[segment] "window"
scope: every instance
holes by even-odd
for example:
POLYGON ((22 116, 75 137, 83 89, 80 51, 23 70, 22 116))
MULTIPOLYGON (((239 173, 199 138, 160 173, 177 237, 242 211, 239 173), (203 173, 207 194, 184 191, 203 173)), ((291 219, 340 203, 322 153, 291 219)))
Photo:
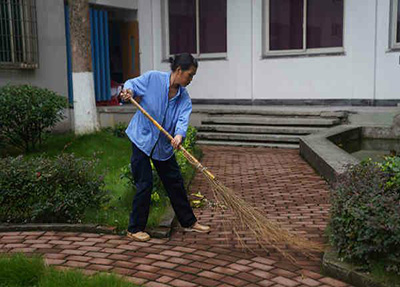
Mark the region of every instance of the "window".
POLYGON ((398 49, 400 49, 400 0, 393 0, 392 3, 392 27, 391 44, 391 48, 398 49))
POLYGON ((36 21, 36 11, 35 0, 0 0, 0 68, 24 68, 28 69, 37 68, 38 64, 37 38, 36 21))
POLYGON ((264 54, 268 56, 273 55, 303 54, 326 53, 332 52, 333 53, 343 52, 343 24, 344 0, 264 0, 264 54))
POLYGON ((227 0, 169 0, 163 1, 164 5, 165 29, 164 33, 165 45, 165 56, 168 56, 180 53, 187 52, 191 53, 199 58, 218 58, 226 56, 227 48, 227 0))

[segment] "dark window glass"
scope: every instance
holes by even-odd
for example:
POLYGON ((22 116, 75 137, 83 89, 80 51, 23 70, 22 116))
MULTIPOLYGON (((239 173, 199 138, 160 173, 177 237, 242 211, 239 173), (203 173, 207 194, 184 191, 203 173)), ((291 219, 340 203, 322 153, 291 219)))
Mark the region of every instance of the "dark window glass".
POLYGON ((396 42, 399 43, 400 43, 400 0, 398 0, 398 4, 397 19, 397 35, 396 39, 397 38, 396 42))
POLYGON ((307 37, 306 35, 307 48, 343 47, 343 0, 308 0, 307 5, 307 37))
POLYGON ((270 29, 269 33, 270 41, 270 50, 278 50, 301 49, 303 48, 303 0, 270 0, 270 7, 269 11, 270 21, 270 29))
POLYGON ((169 0, 168 11, 169 9, 169 36, 170 54, 176 54, 185 52, 192 53, 196 53, 196 9, 195 0, 169 0))
POLYGON ((10 62, 12 61, 11 52, 11 41, 10 32, 11 34, 9 22, 10 18, 8 7, 8 5, 6 2, 2 1, 0 4, 0 58, 0 62, 10 62))
POLYGON ((23 40, 22 29, 21 8, 22 10, 21 0, 12 0, 11 3, 12 20, 13 26, 13 30, 14 36, 13 34, 15 49, 15 54, 16 58, 15 61, 19 62, 23 62, 23 46, 22 42, 23 40))
POLYGON ((199 3, 200 29, 200 53, 212 53, 227 52, 227 12, 227 5, 226 0, 200 0, 199 3))

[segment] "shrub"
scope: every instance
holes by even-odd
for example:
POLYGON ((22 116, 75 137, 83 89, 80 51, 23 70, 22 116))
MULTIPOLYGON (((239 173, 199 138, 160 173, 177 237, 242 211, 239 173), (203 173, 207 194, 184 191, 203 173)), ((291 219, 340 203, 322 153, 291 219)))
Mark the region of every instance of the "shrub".
MULTIPOLYGON (((167 195, 165 189, 163 188, 161 180, 152 162, 151 162, 153 181, 153 187, 151 197, 151 204, 154 205, 158 205, 162 203, 161 199, 166 197, 167 195)), ((132 195, 129 191, 129 197, 128 195, 129 200, 126 200, 127 207, 131 207, 131 202, 132 202, 131 198, 134 193, 136 193, 136 188, 132 174, 130 163, 129 165, 121 169, 121 179, 128 179, 129 185, 132 189, 133 190, 133 194, 132 195)))
POLYGON ((189 126, 187 130, 186 137, 183 144, 183 147, 188 150, 193 150, 195 146, 196 142, 197 130, 193 126, 189 126))
POLYGON ((387 174, 389 178, 386 183, 385 187, 390 189, 391 188, 400 189, 400 156, 394 156, 390 157, 385 157, 385 159, 383 163, 378 163, 379 166, 383 172, 387 173, 387 174))
POLYGON ((27 85, 14 86, 8 85, 0 88, 0 138, 4 138, 8 143, 16 147, 27 150, 34 149, 37 143, 42 144, 44 134, 47 129, 53 126, 63 118, 61 111, 67 106, 67 99, 49 90, 27 85))
POLYGON ((400 246, 400 190, 398 185, 393 184, 389 184, 393 179, 394 174, 388 171, 384 162, 382 166, 370 161, 366 161, 348 168, 347 172, 340 176, 332 193, 331 204, 331 219, 329 224, 330 234, 330 240, 341 256, 345 259, 360 263, 370 263, 376 259, 383 259, 388 258, 398 250, 400 246))
POLYGON ((120 122, 119 121, 112 129, 112 131, 113 135, 114 135, 121 138, 126 137, 127 137, 125 131, 128 126, 127 124, 120 122))
POLYGON ((108 197, 106 192, 103 188, 105 181, 95 173, 95 162, 77 158, 70 154, 63 154, 53 159, 41 157, 30 159, 25 159, 21 156, 14 158, 10 157, 0 160, 0 221, 13 222, 78 222, 87 207, 98 207, 106 201, 108 197))

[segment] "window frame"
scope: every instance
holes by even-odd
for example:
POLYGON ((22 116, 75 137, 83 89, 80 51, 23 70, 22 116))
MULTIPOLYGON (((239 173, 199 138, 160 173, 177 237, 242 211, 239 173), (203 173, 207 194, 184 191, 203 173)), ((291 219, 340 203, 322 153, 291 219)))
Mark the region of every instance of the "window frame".
MULTIPOLYGON (((200 53, 200 31, 199 2, 200 0, 196 0, 196 51, 198 52, 191 54, 197 59, 202 60, 206 60, 227 59, 227 52, 215 53, 200 53)), ((163 34, 163 60, 166 61, 175 54, 170 53, 169 29, 169 15, 168 10, 169 0, 163 0, 161 5, 162 10, 163 34)), ((230 1, 227 0, 227 6, 230 1)), ((227 35, 228 38, 228 32, 227 35)), ((228 31, 228 26, 227 29, 228 31)))
POLYGON ((341 55, 345 53, 344 45, 345 43, 345 6, 346 0, 343 0, 343 20, 342 43, 342 47, 311 48, 307 48, 307 6, 308 0, 303 0, 303 21, 302 25, 303 29, 303 49, 276 50, 270 50, 270 33, 269 35, 270 27, 270 18, 269 14, 270 0, 263 0, 263 5, 262 9, 263 13, 263 27, 262 31, 263 41, 263 45, 262 49, 264 58, 276 57, 289 56, 301 56, 324 55, 341 55))
POLYGON ((392 0, 391 3, 391 24, 390 28, 391 32, 390 39, 390 49, 395 50, 400 50, 400 40, 398 43, 397 40, 397 30, 400 29, 400 27, 397 26, 397 22, 398 12, 400 8, 398 4, 399 4, 397 0, 392 0))
POLYGON ((34 69, 38 68, 38 61, 39 56, 38 45, 37 19, 36 4, 36 0, 21 0, 18 6, 20 13, 20 17, 17 19, 12 16, 11 9, 12 1, 7 1, 2 4, 6 4, 10 15, 8 20, 10 28, 10 35, 4 35, 10 38, 10 50, 1 51, 4 53, 11 53, 11 61, 0 61, 0 69, 34 69), (21 24, 22 52, 22 61, 18 61, 16 58, 17 53, 14 33, 14 26, 12 23, 17 21, 21 24))

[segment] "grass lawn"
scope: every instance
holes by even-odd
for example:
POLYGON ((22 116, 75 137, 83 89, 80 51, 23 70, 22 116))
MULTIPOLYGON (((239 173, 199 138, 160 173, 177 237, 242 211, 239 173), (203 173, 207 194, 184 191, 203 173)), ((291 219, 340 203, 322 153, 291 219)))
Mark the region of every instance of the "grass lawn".
MULTIPOLYGON (((134 195, 128 179, 121 178, 121 174, 127 171, 130 162, 131 150, 131 144, 128 138, 121 138, 113 135, 111 131, 102 130, 102 131, 88 135, 76 136, 72 133, 51 135, 39 149, 26 155, 28 157, 36 157, 40 155, 45 155, 51 157, 63 152, 69 153, 73 153, 78 157, 82 157, 86 159, 98 159, 99 161, 97 168, 99 175, 104 175, 105 184, 105 188, 110 191, 111 201, 100 210, 87 210, 82 223, 96 223, 115 226, 121 231, 126 229, 129 221, 129 214, 131 210, 131 203, 134 195)), ((164 213, 168 199, 164 198, 158 205, 152 205, 149 217, 148 226, 150 227, 158 225, 160 216, 164 213)), ((7 153, 14 156, 18 154, 18 151, 8 150, 7 153)))
POLYGON ((77 270, 72 270, 64 271, 58 270, 53 267, 46 266, 43 259, 37 255, 29 258, 21 254, 15 254, 11 256, 4 255, 0 256, 0 287, 24 287, 28 286, 33 287, 108 287, 133 287, 138 286, 124 280, 120 277, 113 274, 100 274, 98 273, 92 276, 87 276, 77 270))

